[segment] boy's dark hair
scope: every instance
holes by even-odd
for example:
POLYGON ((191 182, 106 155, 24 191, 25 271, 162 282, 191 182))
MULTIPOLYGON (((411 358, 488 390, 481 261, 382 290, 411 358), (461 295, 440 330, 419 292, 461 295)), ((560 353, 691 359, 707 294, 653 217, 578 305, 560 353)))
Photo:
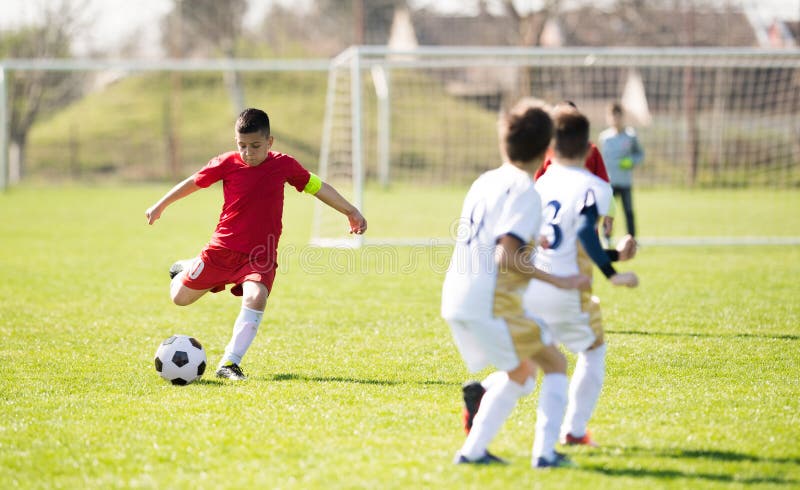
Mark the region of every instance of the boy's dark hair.
POLYGON ((270 123, 268 115, 262 110, 254 108, 248 108, 241 112, 236 122, 235 128, 238 133, 249 133, 262 132, 266 137, 270 137, 270 123))
POLYGON ((561 111, 555 115, 555 151, 556 155, 567 159, 575 159, 584 157, 589 147, 589 142, 590 124, 586 116, 576 111, 561 111))
POLYGON ((543 102, 533 99, 523 99, 501 117, 499 124, 499 132, 501 148, 509 160, 513 162, 529 162, 543 155, 547 149, 553 136, 553 123, 543 102))
POLYGON ((623 115, 624 111, 623 106, 618 102, 613 103, 609 104, 608 109, 611 114, 619 115, 623 115))

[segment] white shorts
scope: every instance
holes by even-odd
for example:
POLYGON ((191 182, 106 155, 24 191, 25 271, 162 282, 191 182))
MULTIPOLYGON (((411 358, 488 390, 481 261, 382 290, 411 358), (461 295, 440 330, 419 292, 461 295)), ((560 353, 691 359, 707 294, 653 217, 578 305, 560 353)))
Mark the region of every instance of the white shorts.
POLYGON ((463 359, 469 371, 474 373, 491 366, 503 371, 509 371, 518 367, 520 363, 520 357, 532 356, 545 345, 550 344, 551 340, 546 329, 540 327, 536 321, 526 317, 507 319, 495 317, 482 320, 446 319, 450 327, 454 340, 463 359))
POLYGON ((531 281, 524 296, 523 302, 526 312, 530 315, 534 314, 542 319, 555 340, 574 353, 582 352, 586 350, 596 341, 597 335, 590 325, 590 313, 584 308, 580 292, 576 290, 568 290, 560 289, 540 281, 531 281))

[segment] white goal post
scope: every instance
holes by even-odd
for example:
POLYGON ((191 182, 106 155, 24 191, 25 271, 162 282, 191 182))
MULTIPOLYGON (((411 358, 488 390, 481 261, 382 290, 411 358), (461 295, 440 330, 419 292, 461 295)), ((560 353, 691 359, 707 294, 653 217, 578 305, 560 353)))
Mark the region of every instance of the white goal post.
POLYGON ((698 187, 734 187, 749 186, 792 187, 800 185, 800 53, 795 50, 670 48, 666 49, 429 47, 400 51, 374 46, 353 46, 331 61, 319 166, 321 177, 342 187, 371 220, 368 237, 349 237, 341 232, 340 219, 320 206, 315 211, 311 243, 319 246, 356 247, 365 243, 396 244, 428 243, 447 234, 448 224, 429 219, 443 210, 415 206, 413 195, 458 186, 461 190, 481 172, 499 164, 495 129, 498 112, 521 96, 535 96, 551 103, 570 99, 591 119, 593 139, 605 125, 605 112, 610 102, 621 101, 645 148, 646 162, 637 172, 637 182, 643 186, 698 187), (416 218, 400 216, 407 211, 416 218))

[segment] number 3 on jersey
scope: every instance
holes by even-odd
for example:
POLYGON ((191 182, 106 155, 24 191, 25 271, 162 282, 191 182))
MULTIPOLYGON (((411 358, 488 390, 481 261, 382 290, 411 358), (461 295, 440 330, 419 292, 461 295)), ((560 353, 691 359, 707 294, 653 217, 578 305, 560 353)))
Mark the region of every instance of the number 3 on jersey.
POLYGON ((549 249, 555 250, 560 246, 563 239, 563 233, 560 226, 560 218, 559 213, 561 209, 561 202, 554 200, 547 203, 543 213, 545 225, 548 229, 543 231, 549 243, 549 249))

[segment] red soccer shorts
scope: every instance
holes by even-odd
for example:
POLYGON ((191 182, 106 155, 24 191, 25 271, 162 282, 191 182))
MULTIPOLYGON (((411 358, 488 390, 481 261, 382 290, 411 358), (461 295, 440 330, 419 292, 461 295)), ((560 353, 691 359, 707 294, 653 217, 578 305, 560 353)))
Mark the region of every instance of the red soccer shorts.
POLYGON ((242 283, 249 281, 263 283, 271 293, 276 271, 276 264, 272 261, 259 260, 248 255, 215 245, 209 244, 201 252, 198 258, 194 260, 183 279, 183 283, 186 287, 196 290, 209 290, 214 293, 225 290, 226 284, 234 284, 231 293, 239 297, 243 294, 242 283))

